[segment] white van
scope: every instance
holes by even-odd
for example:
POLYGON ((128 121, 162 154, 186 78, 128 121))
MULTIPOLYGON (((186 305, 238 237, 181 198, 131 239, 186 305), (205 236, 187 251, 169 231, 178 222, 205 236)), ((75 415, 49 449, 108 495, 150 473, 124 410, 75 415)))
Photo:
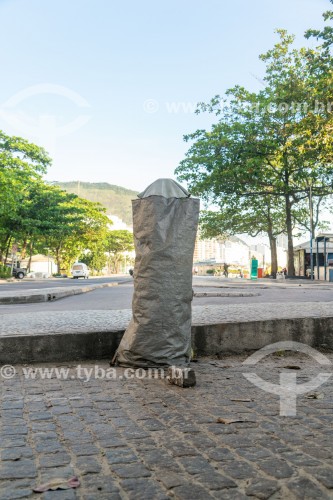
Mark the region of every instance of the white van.
POLYGON ((71 273, 74 279, 77 278, 83 277, 84 279, 88 279, 89 277, 89 270, 86 264, 85 263, 75 262, 77 263, 73 264, 71 271, 71 273))

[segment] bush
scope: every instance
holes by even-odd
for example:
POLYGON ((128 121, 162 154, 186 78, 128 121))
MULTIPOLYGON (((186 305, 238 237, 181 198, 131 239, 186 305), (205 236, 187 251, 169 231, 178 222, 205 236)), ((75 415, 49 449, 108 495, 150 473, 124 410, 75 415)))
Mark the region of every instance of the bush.
POLYGON ((2 279, 6 279, 11 277, 11 269, 9 267, 0 264, 0 278, 2 279))
POLYGON ((206 272, 206 274, 213 275, 215 273, 215 269, 207 269, 206 272))

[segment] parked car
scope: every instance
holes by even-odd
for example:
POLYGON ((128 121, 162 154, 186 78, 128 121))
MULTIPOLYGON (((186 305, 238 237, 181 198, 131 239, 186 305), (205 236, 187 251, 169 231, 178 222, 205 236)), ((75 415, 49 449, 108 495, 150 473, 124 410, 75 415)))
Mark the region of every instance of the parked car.
POLYGON ((20 268, 14 267, 13 270, 13 277, 15 277, 17 279, 23 279, 27 274, 27 270, 24 268, 20 268))
POLYGON ((76 262, 78 263, 73 264, 71 271, 72 277, 75 279, 77 279, 81 277, 88 280, 90 272, 86 264, 84 263, 76 262))

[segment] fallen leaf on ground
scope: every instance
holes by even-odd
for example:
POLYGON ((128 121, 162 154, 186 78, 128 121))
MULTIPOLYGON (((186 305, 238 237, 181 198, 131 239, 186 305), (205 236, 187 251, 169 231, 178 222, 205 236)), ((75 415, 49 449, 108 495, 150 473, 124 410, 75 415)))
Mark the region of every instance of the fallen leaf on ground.
POLYGON ((251 402, 254 400, 250 399, 245 399, 238 398, 234 399, 230 399, 230 401, 237 402, 251 402))
POLYGON ((242 423, 249 422, 248 420, 238 419, 227 419, 219 417, 217 420, 217 423, 221 423, 226 425, 234 423, 242 423))
POLYGON ((311 393, 306 396, 307 399, 322 399, 324 398, 324 394, 322 393, 311 393))
POLYGON ((59 478, 54 478, 47 483, 45 483, 33 489, 34 492, 39 493, 40 493, 52 490, 52 491, 57 490, 65 490, 73 488, 77 488, 80 484, 79 479, 75 476, 69 479, 59 478))

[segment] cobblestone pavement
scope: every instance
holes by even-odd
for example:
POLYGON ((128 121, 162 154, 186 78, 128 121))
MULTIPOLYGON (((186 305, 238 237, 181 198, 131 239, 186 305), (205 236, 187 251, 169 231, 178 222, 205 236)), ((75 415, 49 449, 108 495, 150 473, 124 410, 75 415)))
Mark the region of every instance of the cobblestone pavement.
MULTIPOLYGON (((111 379, 91 377, 82 374, 95 373, 95 363, 82 363, 81 367, 65 364, 56 365, 70 371, 68 377, 43 379, 39 368, 52 368, 51 364, 34 367, 35 378, 24 376, 22 372, 28 366, 16 366, 16 376, 1 382, 0 500, 20 498, 41 498, 46 500, 97 499, 206 499, 210 498, 239 500, 247 498, 269 499, 333 499, 333 450, 332 446, 333 402, 332 384, 328 381, 313 393, 298 396, 296 417, 280 417, 278 396, 264 392, 251 384, 242 374, 250 369, 242 364, 246 356, 231 356, 218 360, 205 358, 193 365, 197 375, 197 386, 188 390, 169 385, 162 379, 126 379, 124 369, 110 369, 108 363, 99 360, 96 375, 101 376, 108 368, 111 379), (79 478, 81 485, 75 490, 48 492, 41 495, 32 493, 32 488, 55 477, 69 478, 74 475, 79 478), (235 422, 218 423, 218 419, 239 420, 235 422), (90 369, 94 372, 83 372, 83 368, 90 369)), ((321 372, 329 370, 304 355, 288 355, 280 353, 268 357, 250 370, 265 379, 278 384, 280 371, 297 372, 298 383, 303 383, 321 372)), ((328 354, 329 359, 333 362, 333 354, 328 354)))

